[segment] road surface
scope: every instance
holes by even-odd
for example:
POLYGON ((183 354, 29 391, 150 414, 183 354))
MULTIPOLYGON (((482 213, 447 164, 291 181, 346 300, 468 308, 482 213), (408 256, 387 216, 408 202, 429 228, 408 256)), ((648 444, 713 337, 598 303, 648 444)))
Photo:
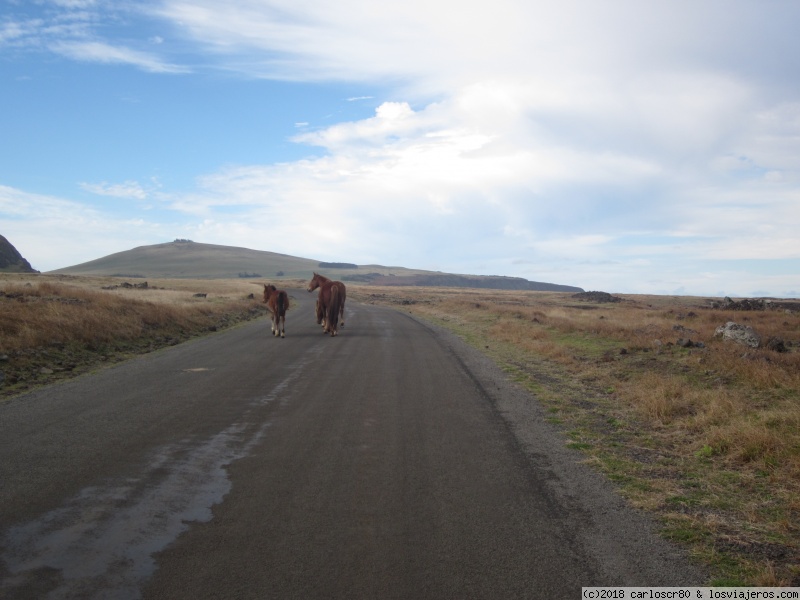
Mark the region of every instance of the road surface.
POLYGON ((267 318, 0 403, 0 598, 339 598, 356 599, 579 598, 581 585, 700 585, 703 579, 675 549, 656 538, 647 519, 627 509, 603 478, 589 471, 545 423, 535 399, 509 382, 481 356, 451 336, 390 309, 348 302, 346 326, 337 338, 324 337, 313 318, 313 295, 294 289, 285 339, 272 338, 267 318))

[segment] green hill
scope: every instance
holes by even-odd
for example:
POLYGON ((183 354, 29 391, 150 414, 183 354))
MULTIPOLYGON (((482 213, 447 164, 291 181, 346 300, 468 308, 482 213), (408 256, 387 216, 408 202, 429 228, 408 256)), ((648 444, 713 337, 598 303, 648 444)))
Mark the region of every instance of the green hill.
POLYGON ((308 279, 314 271, 339 280, 387 285, 407 285, 453 287, 482 287, 496 289, 517 289, 582 292, 581 288, 548 283, 532 282, 521 278, 457 275, 398 267, 375 265, 358 265, 342 262, 332 263, 271 252, 243 248, 199 243, 187 240, 177 240, 173 242, 140 247, 106 256, 95 260, 49 272, 56 274, 112 276, 132 278, 171 278, 216 279, 243 277, 269 279, 308 279))

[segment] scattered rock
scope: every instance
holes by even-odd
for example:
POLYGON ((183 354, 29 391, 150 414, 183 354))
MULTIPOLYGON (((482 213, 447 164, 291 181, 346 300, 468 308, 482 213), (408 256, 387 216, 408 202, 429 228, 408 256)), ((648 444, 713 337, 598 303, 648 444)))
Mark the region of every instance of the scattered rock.
POLYGON ((205 298, 207 297, 207 293, 195 293, 193 296, 193 297, 198 298, 205 298))
POLYGON ((113 290, 121 288, 130 289, 149 289, 148 282, 144 282, 135 284, 132 284, 128 282, 123 282, 122 284, 116 285, 103 286, 101 289, 106 290, 113 290))
POLYGON ((677 324, 672 326, 672 330, 682 332, 689 333, 699 333, 695 330, 691 329, 679 324, 677 324))
POLYGON ((800 302, 771 298, 761 298, 749 299, 747 298, 736 301, 726 296, 722 301, 716 300, 709 300, 711 308, 741 311, 754 311, 781 310, 788 314, 792 314, 800 309, 800 302))
POLYGON ((695 342, 688 338, 682 338, 676 341, 676 345, 683 348, 705 348, 705 344, 702 342, 695 342))
POLYGON ((742 325, 729 321, 723 326, 718 327, 715 332, 715 337, 722 337, 722 339, 731 341, 754 348, 758 348, 761 344, 761 338, 752 327, 742 325))
POLYGON ((735 301, 729 297, 725 297, 722 301, 711 300, 711 304, 712 308, 719 309, 743 311, 754 311, 752 310, 762 311, 767 308, 767 302, 763 299, 743 299, 739 301, 735 301))
POLYGON ((591 291, 587 292, 582 292, 574 294, 571 297, 579 300, 600 303, 620 302, 622 299, 605 292, 597 291, 591 291))
POLYGON ((783 339, 778 337, 772 336, 768 338, 768 339, 765 345, 767 349, 777 352, 782 353, 789 352, 783 339))

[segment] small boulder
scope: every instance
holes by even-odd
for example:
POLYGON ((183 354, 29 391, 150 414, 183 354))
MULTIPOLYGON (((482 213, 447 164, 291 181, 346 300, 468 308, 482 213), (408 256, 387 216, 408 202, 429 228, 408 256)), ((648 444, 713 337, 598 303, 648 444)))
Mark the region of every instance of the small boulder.
POLYGON ((785 344, 784 340, 778 337, 772 336, 767 341, 765 347, 775 352, 782 353, 789 352, 785 344))
POLYGON ((724 340, 734 341, 739 344, 745 345, 752 348, 758 348, 761 344, 761 338, 752 327, 742 325, 729 321, 723 326, 718 327, 715 332, 715 337, 720 337, 724 340))

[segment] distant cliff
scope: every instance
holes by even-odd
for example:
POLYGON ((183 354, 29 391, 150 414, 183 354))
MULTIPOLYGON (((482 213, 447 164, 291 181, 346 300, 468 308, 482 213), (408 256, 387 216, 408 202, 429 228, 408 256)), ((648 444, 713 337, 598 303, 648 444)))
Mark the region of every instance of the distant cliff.
POLYGON ((33 269, 31 265, 5 237, 0 234, 0 272, 29 273, 35 273, 39 271, 33 269))

